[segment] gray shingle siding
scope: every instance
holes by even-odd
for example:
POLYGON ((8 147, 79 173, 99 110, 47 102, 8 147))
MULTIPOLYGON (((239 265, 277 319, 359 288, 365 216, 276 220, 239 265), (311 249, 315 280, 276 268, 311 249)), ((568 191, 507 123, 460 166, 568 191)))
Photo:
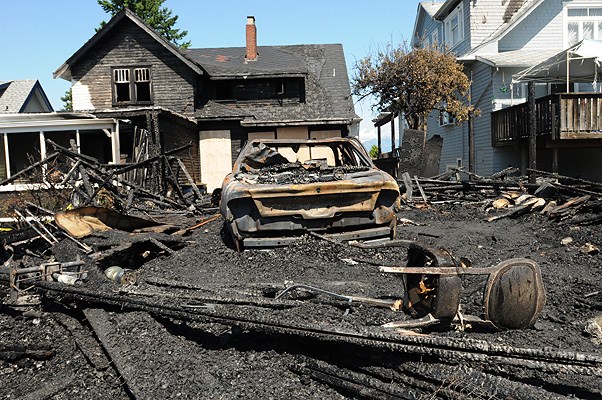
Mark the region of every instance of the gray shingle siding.
MULTIPOLYGON (((491 123, 492 99, 492 71, 492 66, 478 62, 472 65, 472 77, 473 81, 472 90, 473 101, 479 103, 475 106, 481 110, 480 116, 475 118, 474 122, 475 136, 475 167, 479 174, 488 175, 492 173, 493 167, 491 139, 490 131, 491 123)), ((465 165, 469 165, 467 159, 465 165)))
POLYGON ((521 49, 539 49, 544 48, 548 49, 552 48, 560 50, 564 49, 563 36, 563 7, 562 0, 545 0, 537 7, 516 26, 499 41, 499 51, 505 51, 521 49))

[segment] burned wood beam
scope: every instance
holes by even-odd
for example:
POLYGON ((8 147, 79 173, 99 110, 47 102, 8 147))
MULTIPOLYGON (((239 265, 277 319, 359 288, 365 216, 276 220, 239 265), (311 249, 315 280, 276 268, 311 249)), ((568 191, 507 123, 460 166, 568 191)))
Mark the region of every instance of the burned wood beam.
POLYGON ((38 167, 40 167, 55 159, 59 155, 58 151, 48 156, 44 159, 39 161, 32 164, 26 168, 14 174, 10 177, 1 181, 0 182, 0 186, 8 184, 14 181, 23 175, 33 170, 38 167))
MULTIPOLYGON (((289 367, 293 372, 303 375, 307 375, 316 380, 341 389, 354 394, 353 398, 364 398, 388 400, 399 399, 415 399, 416 395, 415 391, 398 385, 392 382, 386 383, 368 375, 334 366, 325 362, 303 357, 302 362, 294 364, 289 367)), ((433 390, 437 389, 433 384, 429 389, 433 390)))
POLYGON ((84 288, 65 285, 52 282, 37 281, 32 284, 44 291, 49 296, 58 296, 58 298, 71 298, 85 302, 89 306, 96 304, 116 306, 122 309, 141 310, 157 315, 201 321, 211 321, 228 324, 236 324, 246 329, 275 334, 284 334, 310 338, 321 341, 354 344, 393 351, 403 354, 411 354, 445 362, 467 362, 497 364, 499 368, 517 366, 549 373, 572 373, 594 375, 602 375, 602 355, 545 349, 520 348, 476 340, 439 337, 402 336, 377 332, 358 332, 338 327, 332 329, 311 323, 293 324, 277 319, 270 319, 223 308, 217 310, 187 309, 178 305, 137 299, 113 293, 100 293, 84 288))
POLYGON ((602 189, 602 183, 586 180, 579 178, 572 177, 550 172, 534 169, 528 169, 529 172, 532 172, 538 175, 549 177, 557 179, 565 180, 577 183, 579 183, 602 189))
POLYGON ((82 154, 64 147, 60 145, 49 139, 46 139, 46 143, 50 145, 54 148, 59 152, 64 154, 70 156, 71 158, 84 160, 88 162, 93 164, 100 165, 99 161, 96 158, 82 154))
POLYGON ((411 203, 412 201, 413 203, 413 196, 412 191, 413 193, 413 187, 412 182, 410 176, 406 171, 402 175, 402 179, 405 186, 406 192, 405 190, 406 197, 406 201, 411 203))
POLYGON ((101 309, 85 308, 83 312, 96 335, 99 339, 104 349, 111 359, 127 388, 134 398, 142 391, 135 386, 136 378, 135 380, 134 370, 129 364, 127 356, 123 354, 119 349, 112 346, 109 337, 111 326, 107 313, 101 309))
POLYGON ((189 149, 191 146, 190 142, 189 144, 168 151, 163 155, 157 155, 146 160, 120 168, 114 171, 114 175, 120 175, 129 171, 139 168, 147 166, 160 160, 164 157, 174 154, 181 151, 189 149))
POLYGON ((423 199, 424 203, 428 203, 428 199, 427 198, 424 190, 420 184, 417 176, 415 174, 414 176, 414 180, 416 184, 423 199))
POLYGON ((56 353, 54 349, 50 347, 44 346, 11 345, 4 345, 0 347, 0 359, 5 361, 12 362, 26 358, 37 360, 46 360, 52 358, 56 353))
POLYGON ((200 199, 202 198, 202 195, 198 187, 187 170, 187 169, 181 159, 177 158, 176 159, 178 164, 180 168, 184 174, 197 198, 200 199))

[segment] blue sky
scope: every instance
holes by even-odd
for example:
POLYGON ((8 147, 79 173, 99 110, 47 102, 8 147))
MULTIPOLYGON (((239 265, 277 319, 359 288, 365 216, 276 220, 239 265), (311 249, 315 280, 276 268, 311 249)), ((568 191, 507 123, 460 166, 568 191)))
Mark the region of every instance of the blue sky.
MULTIPOLYGON (((315 43, 343 43, 348 70, 352 74, 354 62, 389 43, 398 44, 411 38, 418 0, 380 0, 371 2, 363 0, 307 0, 301 1, 249 0, 196 1, 190 0, 166 0, 164 4, 180 17, 176 27, 188 31, 187 39, 192 40, 192 47, 235 47, 244 46, 246 16, 251 15, 256 17, 258 45, 310 44, 315 43)), ((39 79, 55 109, 63 107, 60 98, 71 84, 63 79, 52 79, 52 73, 93 35, 100 21, 109 19, 95 0, 24 0, 16 1, 2 0, 0 7, 2 18, 0 29, 1 45, 0 80, 29 79, 39 79)), ((371 121, 373 114, 368 103, 356 104, 356 111, 364 120, 361 124, 360 138, 365 141, 374 135, 371 121)))

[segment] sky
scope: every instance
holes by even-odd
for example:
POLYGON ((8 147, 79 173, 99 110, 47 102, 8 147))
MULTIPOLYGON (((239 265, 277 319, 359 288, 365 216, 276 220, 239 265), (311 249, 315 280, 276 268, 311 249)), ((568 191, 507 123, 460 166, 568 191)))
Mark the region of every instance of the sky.
MULTIPOLYGON (((245 25, 247 16, 254 16, 256 20, 258 46, 276 45, 341 43, 344 49, 349 76, 353 74, 353 67, 356 61, 391 43, 397 45, 411 38, 419 0, 379 0, 370 2, 365 0, 230 0, 214 1, 192 0, 166 0, 163 4, 179 17, 176 27, 189 32, 186 38, 192 42, 191 47, 241 47, 245 45, 245 25)), ((0 11, 2 18, 0 25, 0 80, 35 79, 39 80, 55 110, 60 110, 62 106, 60 98, 70 86, 69 82, 62 79, 52 79, 53 72, 95 34, 95 29, 101 21, 110 19, 95 0, 0 0, 0 11)), ((356 103, 356 112, 363 120, 360 125, 360 138, 363 142, 376 136, 372 120, 377 114, 372 111, 370 102, 356 103)))

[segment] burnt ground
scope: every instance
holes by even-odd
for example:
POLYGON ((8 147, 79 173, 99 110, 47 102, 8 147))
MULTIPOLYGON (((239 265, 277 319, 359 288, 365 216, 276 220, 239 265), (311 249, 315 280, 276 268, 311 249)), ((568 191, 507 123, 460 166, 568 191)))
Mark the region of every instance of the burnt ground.
MULTIPOLYGON (((550 368, 534 365, 508 365, 487 356, 476 358, 428 354, 397 348, 377 348, 354 338, 342 341, 317 335, 318 330, 400 336, 395 332, 382 333, 381 324, 408 318, 404 313, 297 290, 277 300, 273 297, 289 284, 305 284, 341 294, 388 299, 403 297, 401 276, 382 273, 375 264, 404 266, 407 248, 362 249, 307 236, 291 247, 268 250, 248 250, 238 254, 224 244, 220 235, 222 222, 221 218, 179 239, 162 233, 150 236, 176 250, 136 248, 136 254, 126 252, 104 261, 137 269, 139 284, 125 288, 107 280, 90 261, 90 278, 81 289, 104 295, 121 296, 110 304, 88 298, 51 293, 40 297, 37 304, 26 306, 0 306, 0 347, 15 346, 51 350, 53 356, 1 358, 0 363, 0 398, 104 399, 157 398, 225 399, 240 398, 342 399, 358 398, 602 398, 600 363, 593 375, 569 368, 550 368), (138 298, 142 304, 158 304, 166 310, 175 304, 200 315, 192 319, 177 313, 167 315, 150 308, 130 307, 122 298, 138 298), (356 382, 386 386, 389 392, 366 388, 356 382), (354 385, 331 377, 357 377, 354 385)), ((526 256, 540 265, 548 302, 533 329, 496 332, 435 328, 424 329, 420 337, 440 341, 460 339, 452 343, 475 343, 567 353, 578 352, 602 356, 602 346, 584 331, 588 320, 602 314, 601 255, 582 250, 586 243, 602 246, 601 227, 562 225, 536 213, 486 223, 482 206, 460 203, 436 205, 428 209, 405 209, 398 215, 420 225, 398 225, 398 238, 414 240, 426 246, 448 248, 453 254, 470 258, 475 267, 488 267, 510 258, 526 256), (566 246, 560 242, 568 236, 574 241, 566 246)), ((462 312, 482 316, 484 277, 467 277, 463 279, 462 312)), ((85 242, 103 252, 141 236, 113 231, 87 237, 85 242)), ((64 241, 50 249, 59 261, 72 261, 79 252, 72 242, 64 241)), ((2 286, 2 297, 7 301, 7 290, 2 286)))

